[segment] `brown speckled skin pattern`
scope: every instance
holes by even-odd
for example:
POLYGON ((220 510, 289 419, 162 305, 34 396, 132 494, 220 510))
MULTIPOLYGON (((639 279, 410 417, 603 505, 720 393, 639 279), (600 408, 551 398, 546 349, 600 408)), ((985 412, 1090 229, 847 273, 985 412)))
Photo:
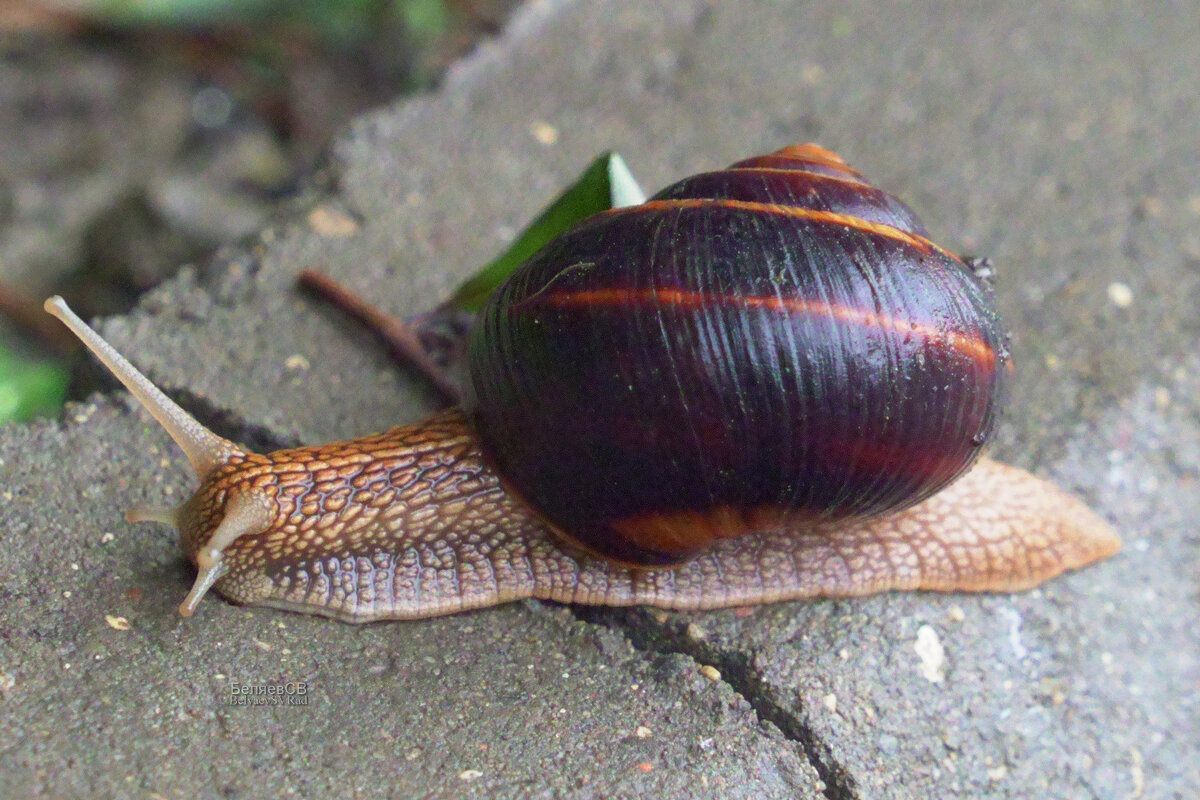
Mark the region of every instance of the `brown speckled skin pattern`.
POLYGON ((828 524, 720 540, 699 557, 676 569, 640 571, 574 551, 506 490, 486 462, 462 413, 453 409, 423 421, 352 441, 259 454, 236 455, 210 475, 188 506, 181 536, 191 558, 217 523, 228 494, 250 486, 263 492, 274 506, 274 521, 265 532, 240 538, 224 552, 229 571, 215 586, 230 601, 279 607, 355 622, 433 616, 529 597, 576 603, 703 609, 815 596, 853 596, 894 589, 1017 591, 1116 551, 1120 543, 1107 524, 1071 496, 1026 472, 985 459, 955 484, 919 505, 896 514, 855 523, 828 524))

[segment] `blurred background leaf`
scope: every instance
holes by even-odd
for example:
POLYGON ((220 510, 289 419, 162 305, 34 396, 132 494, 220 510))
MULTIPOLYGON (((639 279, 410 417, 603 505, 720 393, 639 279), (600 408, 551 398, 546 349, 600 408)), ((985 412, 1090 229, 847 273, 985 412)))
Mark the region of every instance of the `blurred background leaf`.
MULTIPOLYGON (((147 290, 189 264, 200 276, 229 266, 212 255, 224 244, 255 235, 269 223, 279 202, 332 189, 334 177, 323 169, 327 142, 354 116, 412 91, 429 90, 448 66, 482 38, 498 32, 517 0, 0 0, 0 413, 0 421, 25 419, 32 413, 53 413, 53 400, 62 397, 66 372, 47 366, 64 348, 41 323, 40 298, 60 293, 86 318, 123 313, 147 290)), ((70 390, 81 395, 92 389, 76 377, 70 390)))
POLYGON ((23 421, 35 416, 55 413, 62 406, 66 393, 68 374, 66 368, 59 364, 15 355, 0 341, 0 424, 15 421, 23 421))

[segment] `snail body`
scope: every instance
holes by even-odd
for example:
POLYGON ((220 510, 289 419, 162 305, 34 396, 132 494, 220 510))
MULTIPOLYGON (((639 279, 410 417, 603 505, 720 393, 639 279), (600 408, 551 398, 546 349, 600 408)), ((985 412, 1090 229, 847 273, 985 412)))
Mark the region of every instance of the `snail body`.
POLYGON ((554 239, 509 277, 484 305, 469 346, 471 382, 464 407, 352 441, 254 454, 203 429, 55 299, 47 302, 149 409, 185 450, 202 483, 193 497, 175 509, 133 509, 127 518, 173 523, 200 574, 180 611, 189 615, 210 586, 236 602, 270 605, 353 621, 429 616, 531 596, 580 603, 706 608, 818 595, 854 595, 889 589, 1002 590, 1021 589, 1115 551, 1120 542, 1104 521, 1049 483, 978 456, 995 427, 1009 366, 1002 326, 987 289, 961 260, 930 242, 911 209, 866 182, 835 154, 804 144, 681 181, 641 205, 598 214, 554 239))

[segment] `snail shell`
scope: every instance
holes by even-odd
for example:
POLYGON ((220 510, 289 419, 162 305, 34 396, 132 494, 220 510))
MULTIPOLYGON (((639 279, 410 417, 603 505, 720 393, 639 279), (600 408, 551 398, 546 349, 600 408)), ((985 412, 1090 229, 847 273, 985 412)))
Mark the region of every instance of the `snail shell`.
POLYGON ((930 242, 911 210, 892 196, 868 185, 834 154, 808 144, 679 181, 643 204, 597 215, 553 240, 514 273, 485 303, 471 346, 472 419, 487 452, 508 484, 558 529, 590 551, 628 564, 670 566, 691 558, 713 539, 777 527, 782 523, 872 516, 915 504, 947 485, 970 466, 994 431, 1007 372, 1003 328, 988 291, 961 261, 930 242))

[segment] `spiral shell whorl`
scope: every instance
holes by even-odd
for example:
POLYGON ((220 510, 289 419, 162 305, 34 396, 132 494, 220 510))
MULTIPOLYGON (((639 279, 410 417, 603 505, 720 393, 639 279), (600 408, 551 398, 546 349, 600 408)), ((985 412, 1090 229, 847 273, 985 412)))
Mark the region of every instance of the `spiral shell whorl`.
POLYGON ((914 504, 950 482, 971 464, 994 428, 1004 381, 1002 326, 985 291, 959 260, 930 242, 912 212, 902 202, 867 184, 830 151, 806 144, 680 181, 640 206, 610 211, 584 221, 551 242, 511 276, 485 305, 471 347, 473 419, 489 456, 509 485, 555 527, 586 548, 627 563, 651 566, 680 563, 717 538, 776 527, 786 521, 871 515, 914 504))
POLYGON ((681 180, 658 193, 651 200, 673 200, 690 198, 721 199, 780 205, 841 214, 870 222, 887 225, 925 238, 927 232, 913 211, 899 199, 870 185, 835 154, 818 146, 809 144, 784 148, 772 154, 740 161, 723 170, 704 173, 681 180))

